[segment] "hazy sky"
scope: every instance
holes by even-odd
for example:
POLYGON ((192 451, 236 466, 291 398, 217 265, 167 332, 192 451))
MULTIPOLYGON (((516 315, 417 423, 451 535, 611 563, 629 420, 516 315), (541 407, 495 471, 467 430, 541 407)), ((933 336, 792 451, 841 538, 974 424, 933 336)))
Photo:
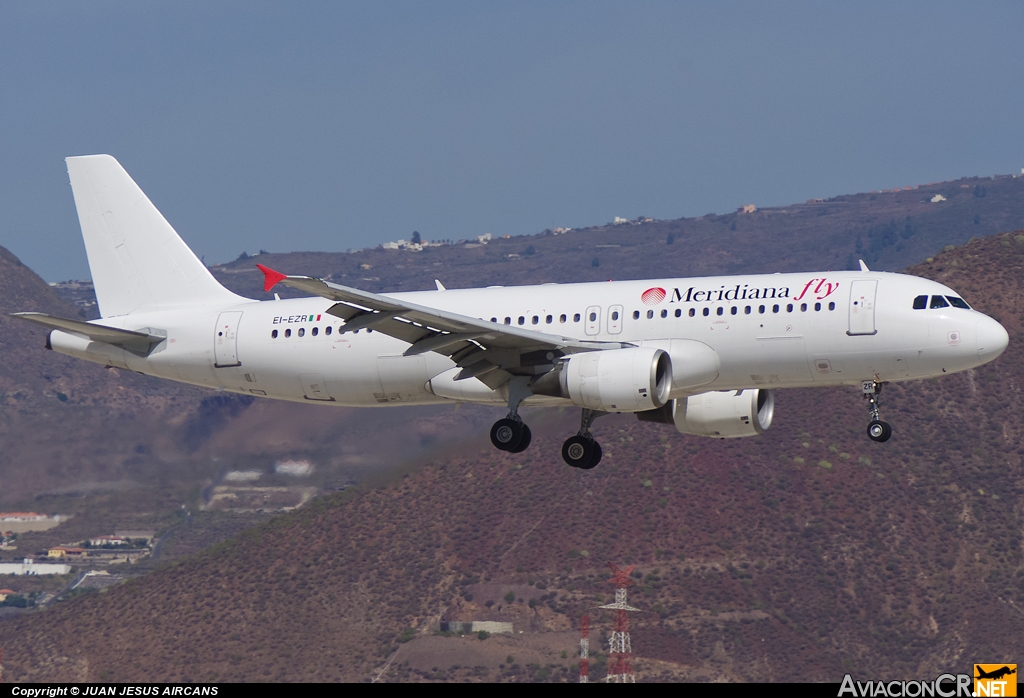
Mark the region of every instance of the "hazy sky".
POLYGON ((210 263, 232 260, 242 251, 345 250, 410 236, 414 229, 429 239, 537 232, 547 227, 597 225, 618 216, 670 218, 730 211, 747 202, 768 205, 972 175, 1019 172, 1024 163, 1024 2, 773 3, 757 2, 372 2, 0 2, 0 242, 48 280, 89 277, 63 157, 103 152, 116 156, 191 246, 210 263))

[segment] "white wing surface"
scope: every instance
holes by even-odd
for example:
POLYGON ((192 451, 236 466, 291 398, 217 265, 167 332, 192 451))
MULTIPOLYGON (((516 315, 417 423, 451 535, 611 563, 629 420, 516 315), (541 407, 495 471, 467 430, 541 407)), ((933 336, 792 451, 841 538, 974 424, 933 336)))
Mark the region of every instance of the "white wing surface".
POLYGON ((573 353, 620 348, 631 345, 618 342, 587 341, 505 325, 331 283, 315 277, 285 275, 262 265, 257 265, 266 277, 265 290, 269 291, 277 282, 337 302, 327 312, 346 321, 341 332, 371 329, 410 343, 405 355, 415 355, 431 351, 450 357, 462 369, 457 380, 476 377, 494 390, 504 384, 514 375, 534 375, 547 372, 563 356, 573 353))

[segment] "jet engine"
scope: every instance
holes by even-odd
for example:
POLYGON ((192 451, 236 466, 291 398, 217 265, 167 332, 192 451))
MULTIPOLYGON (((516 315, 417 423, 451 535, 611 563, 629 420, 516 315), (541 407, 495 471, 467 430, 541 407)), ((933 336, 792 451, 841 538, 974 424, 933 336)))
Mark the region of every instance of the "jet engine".
POLYGON ((578 406, 608 412, 637 412, 656 409, 667 403, 672 386, 672 366, 670 356, 663 350, 651 347, 636 347, 574 354, 563 360, 557 368, 533 381, 530 389, 535 393, 568 399, 578 406))
POLYGON ((717 438, 735 438, 759 435, 770 427, 774 411, 774 394, 772 390, 749 389, 737 391, 714 391, 672 400, 661 408, 647 412, 642 412, 637 415, 640 420, 674 424, 680 433, 717 438))

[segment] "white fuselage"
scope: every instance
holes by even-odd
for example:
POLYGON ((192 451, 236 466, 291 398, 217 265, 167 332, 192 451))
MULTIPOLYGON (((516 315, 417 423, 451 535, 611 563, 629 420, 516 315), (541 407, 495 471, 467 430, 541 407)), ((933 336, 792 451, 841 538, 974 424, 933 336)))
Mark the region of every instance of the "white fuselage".
MULTIPOLYGON (((990 361, 1006 347, 1006 333, 998 323, 974 309, 952 307, 913 309, 915 297, 956 296, 955 291, 930 280, 898 274, 860 271, 759 275, 452 290, 391 294, 394 298, 495 322, 578 339, 661 345, 672 339, 698 340, 712 348, 721 360, 717 378, 688 392, 859 384, 864 380, 897 381, 929 377, 969 369, 990 361)), ((102 325, 167 335, 147 357, 56 330, 51 335, 51 346, 59 352, 147 374, 221 390, 280 399, 362 406, 440 403, 452 400, 431 390, 430 380, 454 368, 452 360, 435 352, 403 357, 410 344, 371 330, 342 333, 344 322, 326 312, 334 302, 316 297, 269 301, 243 301, 230 305, 171 308, 102 319, 102 325)), ((465 392, 464 400, 501 404, 505 398, 482 387, 465 392)), ((532 396, 525 404, 568 404, 561 398, 532 396)))

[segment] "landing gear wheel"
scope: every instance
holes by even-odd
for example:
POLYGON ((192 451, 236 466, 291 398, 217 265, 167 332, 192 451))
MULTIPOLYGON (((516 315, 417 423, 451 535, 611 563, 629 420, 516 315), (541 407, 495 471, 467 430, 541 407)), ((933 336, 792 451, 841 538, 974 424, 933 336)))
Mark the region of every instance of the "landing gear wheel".
POLYGON ((589 469, 594 460, 596 441, 576 434, 565 441, 562 448, 562 457, 569 466, 585 469, 589 469))
POLYGON ((529 446, 532 440, 532 433, 529 427, 525 423, 521 424, 522 430, 522 435, 518 445, 514 448, 509 450, 510 453, 520 453, 526 450, 529 446))
POLYGON ((498 420, 492 427, 490 433, 490 437, 493 445, 500 450, 507 451, 514 451, 519 445, 524 435, 524 429, 525 425, 521 422, 507 418, 498 420))
POLYGON ((585 466, 579 466, 583 469, 587 470, 592 469, 598 465, 603 455, 602 448, 598 442, 594 441, 593 444, 594 452, 589 464, 585 466))
POLYGON ((870 439, 877 442, 885 442, 892 436, 892 427, 886 422, 878 420, 872 420, 867 427, 867 433, 870 439))

